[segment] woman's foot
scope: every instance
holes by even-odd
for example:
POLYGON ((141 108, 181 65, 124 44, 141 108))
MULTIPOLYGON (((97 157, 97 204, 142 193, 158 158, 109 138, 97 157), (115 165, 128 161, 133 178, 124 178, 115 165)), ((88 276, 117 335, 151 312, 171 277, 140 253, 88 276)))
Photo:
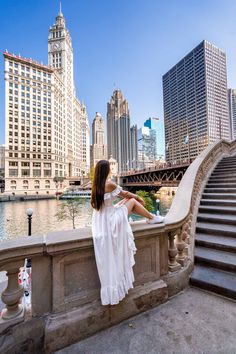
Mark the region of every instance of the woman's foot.
POLYGON ((157 215, 153 215, 152 213, 153 217, 154 218, 148 219, 145 221, 149 224, 163 223, 162 222, 164 221, 164 217, 157 215))

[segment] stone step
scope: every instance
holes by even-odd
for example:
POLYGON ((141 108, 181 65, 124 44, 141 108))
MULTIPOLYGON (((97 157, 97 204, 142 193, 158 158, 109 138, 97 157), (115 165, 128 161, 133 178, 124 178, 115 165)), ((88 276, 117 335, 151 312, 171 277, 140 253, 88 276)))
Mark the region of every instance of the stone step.
POLYGON ((200 205, 206 205, 211 206, 213 205, 225 207, 223 206, 232 206, 236 207, 236 200, 225 200, 209 199, 201 199, 200 201, 200 205))
POLYGON ((220 161, 220 162, 225 161, 227 161, 236 160, 236 155, 230 155, 232 156, 223 157, 220 161))
POLYGON ((236 194, 230 193, 202 193, 202 199, 214 199, 233 200, 235 199, 236 201, 236 194))
POLYGON ((235 233, 236 231, 236 215, 224 215, 223 213, 217 214, 205 213, 201 213, 199 212, 197 216, 197 221, 202 222, 207 222, 219 224, 235 225, 235 233))
POLYGON ((209 222, 207 222, 197 221, 196 226, 196 233, 202 233, 206 234, 223 236, 228 237, 226 236, 232 237, 236 237, 236 230, 235 225, 222 224, 216 224, 209 222))
POLYGON ((236 180, 236 174, 233 170, 232 172, 228 171, 222 171, 218 172, 212 172, 211 177, 211 178, 216 177, 221 177, 223 178, 228 177, 235 178, 236 180))
POLYGON ((223 167, 228 168, 236 168, 236 162, 220 162, 222 163, 217 163, 219 164, 215 166, 215 169, 220 168, 225 168, 223 167))
POLYGON ((195 245, 198 246, 216 249, 234 253, 236 253, 236 238, 229 237, 219 236, 210 235, 202 233, 197 233, 195 239, 195 245))
POLYGON ((210 267, 206 267, 202 265, 196 265, 192 274, 191 273, 190 282, 191 284, 200 288, 217 293, 218 294, 234 299, 236 299, 236 276, 229 272, 224 271, 210 267))
POLYGON ((219 167, 218 166, 211 172, 214 173, 222 173, 226 172, 230 173, 231 172, 235 174, 236 174, 236 166, 226 167, 223 166, 219 167))
POLYGON ((213 173, 218 172, 227 172, 225 171, 230 172, 234 172, 235 174, 236 170, 236 166, 230 166, 232 167, 227 166, 229 167, 223 166, 218 166, 214 169, 213 173))
POLYGON ((204 189, 204 193, 235 193, 236 195, 236 188, 224 187, 226 188, 212 187, 208 187, 204 189))
POLYGON ((200 205, 199 208, 199 212, 202 213, 218 214, 219 213, 229 215, 236 215, 236 204, 235 202, 235 207, 233 206, 227 206, 209 205, 200 205))
POLYGON ((236 160, 232 161, 225 161, 218 163, 219 164, 215 167, 227 167, 236 166, 236 160))
POLYGON ((230 177, 214 176, 215 177, 210 176, 208 180, 208 184, 210 182, 218 182, 220 181, 222 183, 228 182, 235 183, 236 179, 235 177, 230 176, 230 177))
POLYGON ((226 188, 224 187, 231 188, 236 188, 236 183, 227 182, 223 183, 219 180, 219 182, 209 182, 209 180, 205 187, 208 188, 226 188))
POLYGON ((232 155, 223 157, 220 161, 223 161, 231 159, 236 159, 236 154, 232 155))
POLYGON ((236 253, 228 252, 220 250, 216 250, 209 248, 197 246, 195 248, 195 264, 201 264, 206 266, 210 266, 224 270, 232 272, 235 272, 235 280, 236 278, 236 253))
POLYGON ((224 165, 228 165, 231 166, 232 164, 236 165, 236 159, 232 159, 228 160, 221 160, 218 164, 218 166, 224 165))

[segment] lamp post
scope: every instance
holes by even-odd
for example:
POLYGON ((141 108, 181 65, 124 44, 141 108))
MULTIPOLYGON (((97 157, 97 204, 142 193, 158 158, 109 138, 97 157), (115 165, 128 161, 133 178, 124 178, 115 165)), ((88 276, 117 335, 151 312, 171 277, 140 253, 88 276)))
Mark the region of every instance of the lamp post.
POLYGON ((160 215, 160 200, 158 199, 156 199, 157 209, 156 215, 160 215))
POLYGON ((31 230, 32 220, 33 210, 32 208, 28 208, 26 212, 26 213, 28 217, 28 236, 31 236, 31 230))
MULTIPOLYGON (((28 236, 32 236, 31 235, 32 227, 31 229, 32 224, 32 220, 33 210, 32 208, 28 208, 26 211, 26 213, 28 217, 28 236)), ((31 268, 31 259, 27 259, 26 269, 27 268, 31 268)))

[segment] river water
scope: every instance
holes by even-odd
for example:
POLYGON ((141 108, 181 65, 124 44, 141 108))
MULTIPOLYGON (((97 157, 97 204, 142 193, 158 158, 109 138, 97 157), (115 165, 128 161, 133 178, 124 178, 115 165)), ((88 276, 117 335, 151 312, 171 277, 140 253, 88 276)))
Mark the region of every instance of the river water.
MULTIPOLYGON (((59 221, 55 214, 60 210, 60 206, 64 202, 60 200, 51 199, 47 200, 24 201, 12 202, 4 202, 0 203, 0 241, 11 239, 15 239, 23 236, 27 236, 27 232, 28 225, 26 212, 27 208, 33 208, 32 227, 32 235, 39 235, 47 233, 50 231, 64 230, 68 230, 73 228, 71 220, 67 219, 68 220, 59 221)), ((92 209, 90 205, 90 200, 84 200, 80 206, 79 214, 75 223, 76 228, 82 228, 91 225, 92 209)), ((173 198, 171 194, 161 193, 158 197, 160 200, 160 214, 164 216, 170 207, 173 198)))

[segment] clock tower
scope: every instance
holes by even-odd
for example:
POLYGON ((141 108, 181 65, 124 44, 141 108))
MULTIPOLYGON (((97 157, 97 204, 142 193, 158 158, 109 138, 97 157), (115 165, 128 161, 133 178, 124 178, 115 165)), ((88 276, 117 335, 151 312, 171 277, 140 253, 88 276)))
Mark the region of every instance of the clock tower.
MULTIPOLYGON (((71 39, 68 29, 66 28, 65 19, 62 13, 60 5, 60 9, 55 23, 49 30, 48 45, 48 65, 53 68, 57 75, 63 83, 63 87, 59 84, 55 89, 55 93, 60 92, 62 105, 59 105, 55 100, 55 105, 57 105, 57 110, 61 108, 62 109, 61 116, 61 123, 63 127, 63 131, 65 138, 63 145, 65 148, 65 154, 67 161, 66 176, 70 176, 74 174, 73 168, 74 164, 73 149, 73 135, 75 123, 74 110, 75 91, 73 73, 73 51, 71 39)), ((60 138, 61 132, 59 130, 57 133, 60 138)), ((57 114, 55 110, 55 121, 57 118, 57 114)))
POLYGON ((57 70, 68 89, 73 92, 73 51, 71 39, 69 32, 65 25, 65 19, 63 15, 61 9, 61 5, 60 8, 58 15, 57 15, 55 24, 49 29, 48 46, 48 65, 52 67, 57 70))

